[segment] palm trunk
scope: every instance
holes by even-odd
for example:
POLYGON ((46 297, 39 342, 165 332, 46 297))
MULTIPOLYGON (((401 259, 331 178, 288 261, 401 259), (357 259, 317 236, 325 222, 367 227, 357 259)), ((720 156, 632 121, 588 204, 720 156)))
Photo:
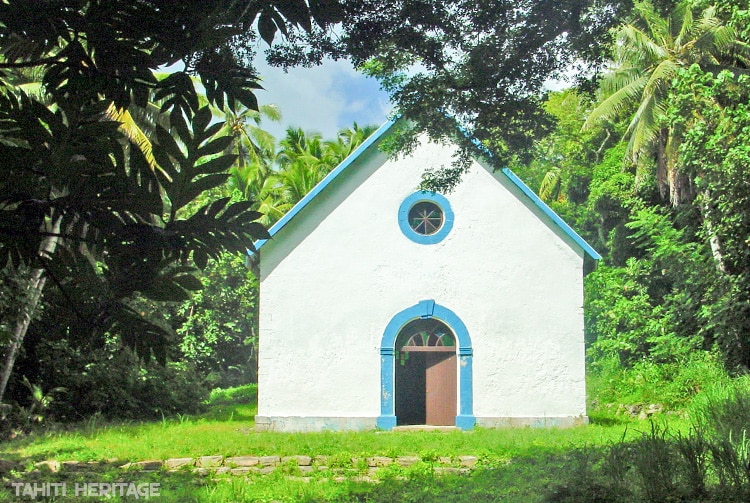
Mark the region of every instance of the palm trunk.
MULTIPOLYGON (((2 403, 9 379, 32 318, 36 310, 47 279, 44 275, 44 269, 40 267, 32 270, 28 288, 29 292, 28 303, 23 307, 11 336, 11 342, 6 352, 5 359, 0 376, 0 403, 2 403)), ((42 226, 42 230, 50 234, 41 241, 39 252, 39 256, 48 256, 53 254, 58 243, 62 218, 58 215, 50 228, 47 223, 42 226)))
POLYGON ((668 136, 668 131, 664 128, 659 131, 657 140, 656 161, 656 171, 657 185, 663 200, 668 194, 672 197, 668 173, 668 168, 666 152, 666 144, 668 136))

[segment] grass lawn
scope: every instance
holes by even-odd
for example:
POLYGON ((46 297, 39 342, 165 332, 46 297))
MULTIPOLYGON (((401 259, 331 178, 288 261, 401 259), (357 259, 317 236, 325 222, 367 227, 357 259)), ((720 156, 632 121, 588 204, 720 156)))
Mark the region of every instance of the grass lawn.
POLYGON ((254 431, 255 406, 251 404, 214 406, 207 414, 196 417, 183 416, 156 422, 97 425, 91 422, 69 431, 50 432, 0 444, 0 450, 11 459, 37 461, 46 459, 87 461, 115 459, 129 461, 210 455, 234 456, 241 455, 330 455, 349 454, 353 456, 444 456, 475 455, 489 460, 500 461, 522 455, 531 455, 540 451, 566 451, 572 446, 599 445, 621 439, 626 430, 631 436, 648 427, 644 422, 612 422, 564 429, 520 428, 486 429, 480 428, 466 432, 388 432, 374 431, 352 432, 284 433, 254 431))
MULTIPOLYGON (((582 454, 574 448, 587 446, 594 449, 627 437, 633 437, 650 428, 647 422, 594 421, 591 425, 564 429, 478 429, 467 432, 349 432, 289 433, 255 432, 253 420, 256 410, 254 403, 236 404, 213 404, 205 415, 194 417, 181 417, 146 423, 98 424, 92 420, 69 430, 28 436, 0 444, 0 457, 24 463, 30 470, 35 462, 46 459, 87 461, 106 460, 130 461, 211 455, 233 456, 242 455, 325 455, 340 458, 379 456, 418 456, 424 461, 407 468, 393 466, 375 473, 382 483, 361 482, 352 477, 345 480, 333 480, 330 475, 318 474, 304 480, 280 468, 273 474, 242 477, 202 478, 189 473, 168 473, 134 474, 127 477, 161 484, 161 495, 157 502, 354 501, 389 502, 406 501, 431 502, 540 501, 564 471, 574 469, 582 454), (479 457, 479 466, 468 475, 434 475, 429 461, 441 456, 454 456, 473 455, 479 457)), ((86 476, 62 473, 36 473, 29 471, 7 478, 5 493, 0 488, 0 501, 16 501, 10 484, 13 480, 73 483, 86 476)), ((122 479, 123 475, 116 468, 96 475, 96 482, 122 479)), ((673 421, 674 427, 681 428, 679 421, 673 421)), ((53 501, 76 501, 58 498, 53 501)))

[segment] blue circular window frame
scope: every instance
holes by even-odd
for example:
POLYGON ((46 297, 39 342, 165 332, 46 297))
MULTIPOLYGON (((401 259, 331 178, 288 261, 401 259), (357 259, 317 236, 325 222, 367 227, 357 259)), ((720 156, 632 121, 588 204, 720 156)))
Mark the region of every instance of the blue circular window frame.
POLYGON ((412 241, 421 244, 435 244, 441 242, 450 232, 453 226, 454 216, 451 206, 447 198, 438 193, 427 191, 419 191, 408 196, 401 204, 399 208, 398 217, 399 226, 403 234, 412 241), (429 201, 439 206, 443 213, 443 223, 440 229, 433 234, 427 235, 420 234, 413 229, 409 223, 408 218, 409 213, 413 206, 423 201, 429 201))

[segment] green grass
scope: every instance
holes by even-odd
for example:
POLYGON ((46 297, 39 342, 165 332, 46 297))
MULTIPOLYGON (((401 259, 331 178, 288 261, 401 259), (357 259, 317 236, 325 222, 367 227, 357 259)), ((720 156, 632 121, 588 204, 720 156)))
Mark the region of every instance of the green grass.
MULTIPOLYGON (((563 465, 563 459, 551 458, 543 461, 526 459, 494 470, 477 470, 469 475, 433 475, 424 470, 406 470, 401 473, 382 473, 379 483, 362 482, 350 479, 339 481, 323 477, 313 477, 308 481, 287 478, 281 471, 266 476, 226 477, 213 480, 193 476, 188 473, 168 473, 160 472, 130 476, 125 479, 129 483, 155 482, 160 484, 158 503, 295 502, 346 502, 367 501, 373 503, 395 503, 405 501, 428 503, 476 503, 496 501, 525 502, 543 502, 547 489, 563 465)), ((29 482, 66 482, 70 488, 76 483, 124 480, 116 472, 110 472, 99 475, 77 476, 54 474, 23 479, 29 482)), ((29 501, 29 499, 15 498, 14 489, 0 489, 0 501, 29 501)), ((86 498, 86 501, 135 501, 123 498, 86 498)), ((82 501, 73 497, 54 499, 57 503, 82 501)))
POLYGON ((88 461, 114 459, 126 461, 209 455, 235 456, 240 455, 332 455, 346 453, 355 456, 395 456, 432 454, 441 456, 476 455, 500 460, 521 455, 531 455, 540 450, 561 452, 575 445, 600 445, 620 439, 627 428, 634 434, 639 423, 594 424, 566 429, 509 428, 503 429, 478 429, 468 432, 383 432, 379 431, 295 433, 255 432, 253 420, 256 407, 252 404, 213 406, 207 414, 199 417, 182 417, 156 422, 137 424, 84 425, 71 431, 50 432, 0 444, 0 451, 13 458, 37 461, 45 459, 88 461))
MULTIPOLYGON (((305 480, 289 478, 282 467, 270 475, 252 474, 246 477, 203 478, 187 473, 132 474, 133 481, 158 481, 162 486, 159 502, 336 502, 363 501, 388 503, 401 501, 475 503, 487 501, 543 502, 553 486, 570 471, 572 453, 584 446, 595 450, 627 438, 635 438, 650 427, 648 422, 593 415, 594 424, 564 429, 511 428, 501 429, 477 429, 467 432, 382 432, 378 431, 301 433, 256 432, 253 428, 256 408, 253 389, 221 391, 214 393, 207 413, 196 417, 180 416, 156 422, 132 423, 103 423, 95 418, 64 431, 49 431, 0 444, 0 458, 18 460, 28 467, 43 459, 91 461, 106 460, 129 461, 210 455, 325 455, 340 459, 373 456, 418 456, 424 461, 407 468, 393 465, 374 474, 382 482, 376 484, 349 479, 342 481, 332 479, 331 473, 321 472, 305 480), (468 475, 434 475, 429 462, 440 456, 454 456, 473 455, 480 459, 478 468, 468 475)), ((57 482, 96 477, 96 481, 122 479, 122 472, 110 467, 101 474, 84 476, 65 473, 16 473, 16 480, 57 482)), ((15 501, 10 487, 0 488, 0 501, 15 501)), ((684 422, 672 416, 669 427, 675 430, 687 429, 684 422)))

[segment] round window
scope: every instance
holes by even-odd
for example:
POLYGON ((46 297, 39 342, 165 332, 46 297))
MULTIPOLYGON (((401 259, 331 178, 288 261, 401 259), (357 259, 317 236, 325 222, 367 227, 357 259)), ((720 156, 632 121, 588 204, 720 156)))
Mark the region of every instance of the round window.
POLYGON ((400 205, 398 216, 399 225, 404 235, 414 242, 422 244, 433 244, 438 243, 444 239, 452 229, 454 217, 449 201, 442 195, 427 191, 420 191, 410 195, 400 205))
POLYGON ((416 232, 421 235, 432 235, 439 231, 443 224, 443 211, 438 205, 431 201, 421 201, 416 204, 410 209, 408 217, 410 227, 416 232))

